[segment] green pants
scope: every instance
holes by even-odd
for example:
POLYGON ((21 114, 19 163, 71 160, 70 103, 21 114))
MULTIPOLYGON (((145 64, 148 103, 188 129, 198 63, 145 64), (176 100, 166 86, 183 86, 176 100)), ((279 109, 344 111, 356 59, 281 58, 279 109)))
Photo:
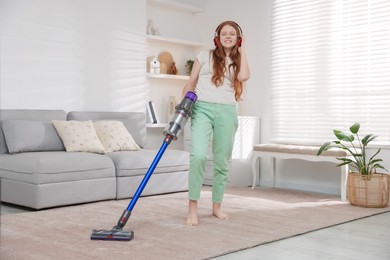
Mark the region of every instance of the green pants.
POLYGON ((199 200, 201 189, 204 179, 205 166, 208 158, 208 151, 209 141, 212 136, 212 156, 214 167, 212 193, 212 199, 214 203, 222 203, 225 187, 228 180, 229 169, 228 164, 231 159, 235 135, 238 125, 237 111, 235 105, 231 105, 211 103, 207 102, 197 101, 194 106, 191 121, 192 143, 192 149, 190 157, 189 182, 189 200, 199 200))

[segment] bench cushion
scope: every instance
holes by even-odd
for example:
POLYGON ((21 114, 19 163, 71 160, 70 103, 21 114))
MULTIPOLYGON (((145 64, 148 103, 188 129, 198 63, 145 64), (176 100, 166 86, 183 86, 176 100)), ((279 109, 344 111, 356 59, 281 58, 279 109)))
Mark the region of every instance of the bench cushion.
MULTIPOLYGON (((321 148, 317 146, 303 146, 297 145, 275 144, 256 144, 253 148, 254 151, 268 152, 279 153, 303 154, 306 155, 317 155, 317 151, 321 148)), ((347 156, 347 152, 343 150, 339 149, 332 149, 322 153, 321 156, 343 157, 347 156)))

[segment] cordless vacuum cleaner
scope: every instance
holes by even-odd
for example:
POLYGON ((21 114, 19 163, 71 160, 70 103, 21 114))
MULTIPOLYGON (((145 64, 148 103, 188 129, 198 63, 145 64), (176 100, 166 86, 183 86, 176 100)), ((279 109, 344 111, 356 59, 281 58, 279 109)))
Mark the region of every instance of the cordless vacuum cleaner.
POLYGON ((134 231, 124 231, 123 228, 126 224, 137 201, 161 158, 167 147, 171 142, 173 140, 177 140, 177 135, 184 127, 189 117, 191 116, 192 108, 197 99, 197 95, 194 92, 188 91, 182 101, 175 108, 175 113, 168 127, 163 133, 165 137, 162 145, 152 163, 127 207, 122 214, 117 223, 111 230, 93 230, 91 236, 91 240, 110 240, 129 241, 134 238, 134 231))

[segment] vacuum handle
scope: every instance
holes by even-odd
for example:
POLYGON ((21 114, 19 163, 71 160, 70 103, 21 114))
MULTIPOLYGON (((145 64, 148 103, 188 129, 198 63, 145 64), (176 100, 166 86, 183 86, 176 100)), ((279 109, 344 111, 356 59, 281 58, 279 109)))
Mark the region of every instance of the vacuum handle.
POLYGON ((145 187, 150 178, 154 171, 157 165, 169 144, 165 142, 164 141, 153 161, 144 177, 130 202, 127 207, 126 211, 131 212, 145 187))

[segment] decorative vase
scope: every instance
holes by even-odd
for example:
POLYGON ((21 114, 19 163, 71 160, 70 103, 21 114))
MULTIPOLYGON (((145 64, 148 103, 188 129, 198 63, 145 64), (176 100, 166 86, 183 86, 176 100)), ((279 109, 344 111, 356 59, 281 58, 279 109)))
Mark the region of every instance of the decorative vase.
POLYGON ((156 57, 154 57, 150 63, 150 73, 153 74, 160 74, 160 63, 156 57))
POLYGON ((168 106, 167 117, 168 121, 172 119, 175 113, 176 101, 175 97, 174 96, 170 96, 168 99, 168 106))
POLYGON ((390 175, 386 174, 377 173, 369 175, 363 175, 355 173, 348 173, 348 197, 351 204, 353 205, 371 208, 377 207, 378 208, 382 208, 387 206, 389 202, 389 197, 390 175))
POLYGON ((173 61, 171 65, 170 74, 175 75, 178 73, 177 66, 176 68, 176 63, 173 61))
POLYGON ((147 28, 147 34, 149 34, 154 35, 155 33, 155 28, 153 24, 153 20, 149 19, 148 21, 147 28))

